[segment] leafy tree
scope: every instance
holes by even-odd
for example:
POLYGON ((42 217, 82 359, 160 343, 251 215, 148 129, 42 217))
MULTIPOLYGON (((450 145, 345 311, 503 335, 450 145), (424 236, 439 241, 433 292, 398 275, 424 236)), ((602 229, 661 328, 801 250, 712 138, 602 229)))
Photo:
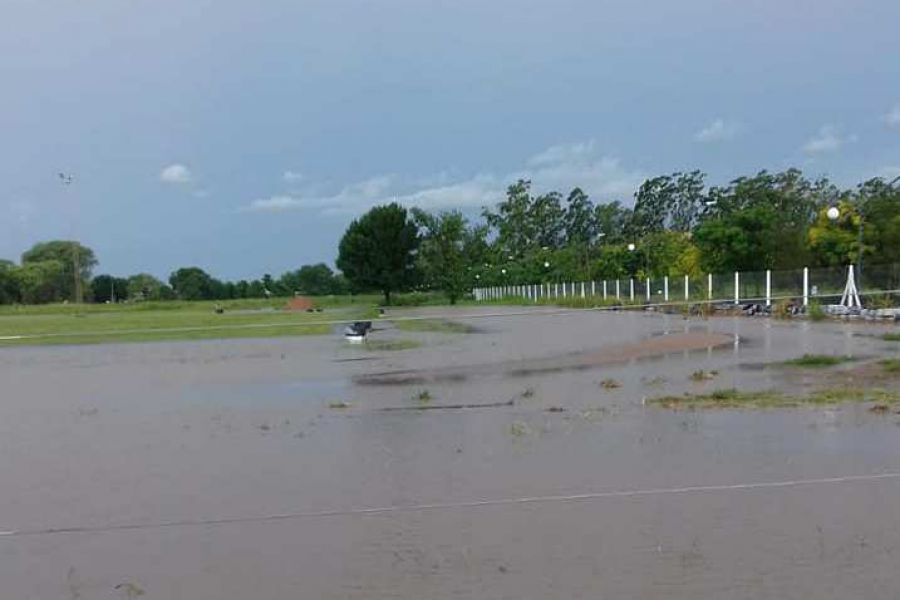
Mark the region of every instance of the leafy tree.
POLYGON ((320 263, 313 265, 303 265, 299 270, 286 273, 280 278, 279 285, 288 294, 298 293, 315 296, 320 295, 339 294, 343 292, 345 285, 325 263, 320 263))
POLYGON ((19 286, 16 277, 17 266, 11 261, 0 259, 0 304, 11 304, 19 301, 19 286))
POLYGON ((51 261, 59 262, 62 272, 55 284, 60 287, 52 293, 55 298, 76 301, 82 300, 76 293, 75 265, 77 262, 79 274, 78 281, 79 285, 78 290, 82 290, 90 279, 92 270, 98 263, 92 250, 74 241, 55 240, 36 244, 22 255, 21 260, 23 266, 27 264, 51 261))
POLYGON ((430 287, 443 291, 452 305, 472 287, 473 281, 472 266, 481 257, 484 246, 484 236, 485 232, 483 228, 470 228, 466 219, 459 211, 453 211, 431 214, 414 208, 413 213, 415 222, 420 226, 421 241, 417 258, 419 267, 430 287))
POLYGON ((883 179, 877 178, 868 181, 860 185, 852 197, 863 217, 864 231, 863 257, 877 257, 878 262, 889 263, 900 262, 900 186, 885 183, 883 179))
POLYGON ((170 275, 169 282, 178 298, 185 300, 197 300, 210 299, 214 298, 214 282, 213 278, 200 268, 196 267, 180 268, 170 275))
POLYGON ((629 226, 629 233, 635 239, 651 233, 656 233, 668 229, 685 232, 690 231, 694 226, 706 200, 705 190, 705 175, 698 170, 688 173, 678 172, 649 179, 642 184, 635 196, 635 204, 631 222, 629 226))
POLYGON ((157 300, 164 299, 171 293, 171 289, 158 279, 150 274, 144 273, 140 273, 127 278, 127 297, 131 300, 157 300))
POLYGON ((530 193, 531 182, 527 180, 520 180, 507 188, 506 199, 497 205, 497 211, 493 212, 488 209, 483 210, 483 215, 489 227, 497 230, 496 245, 514 256, 521 256, 534 246, 537 235, 533 222, 534 212, 532 207, 533 201, 530 193))
POLYGON ((816 264, 822 266, 842 266, 857 260, 859 252, 858 236, 860 220, 859 212, 849 201, 841 201, 836 206, 840 212, 837 220, 833 222, 827 215, 829 207, 823 207, 819 212, 818 218, 808 232, 808 243, 816 264))
POLYGON ((395 203, 378 206, 351 223, 340 242, 337 264, 355 289, 379 289, 384 295, 385 303, 389 304, 392 291, 402 290, 412 285, 416 278, 415 265, 415 254, 418 244, 417 227, 408 217, 407 210, 395 203))
POLYGON ((777 225, 779 214, 773 206, 758 205, 717 217, 705 219, 695 230, 693 238, 700 251, 704 270, 711 272, 750 271, 772 268, 780 251, 778 246, 777 225))
POLYGON ((615 244, 625 242, 625 231, 628 224, 632 218, 632 211, 622 206, 620 202, 614 200, 613 202, 597 205, 594 210, 594 220, 597 234, 599 237, 598 242, 602 244, 615 244))
POLYGON ((101 303, 116 301, 122 301, 128 298, 128 280, 123 278, 117 278, 110 275, 98 275, 92 279, 90 287, 91 291, 91 296, 94 302, 101 303))
POLYGON ((14 271, 21 302, 28 304, 34 304, 64 301, 62 279, 66 276, 65 266, 56 260, 47 260, 45 261, 32 261, 24 264, 14 271))

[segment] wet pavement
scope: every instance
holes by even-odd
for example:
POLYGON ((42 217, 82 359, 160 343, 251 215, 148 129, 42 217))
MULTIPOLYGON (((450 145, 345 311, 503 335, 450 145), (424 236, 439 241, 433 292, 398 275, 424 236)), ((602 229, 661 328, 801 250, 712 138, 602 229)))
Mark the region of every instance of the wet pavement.
POLYGON ((815 479, 900 472, 900 414, 871 414, 865 405, 756 410, 672 411, 645 404, 653 396, 725 388, 802 390, 829 377, 854 377, 854 362, 823 371, 788 370, 773 364, 811 351, 864 357, 897 356, 900 345, 878 340, 883 326, 867 324, 813 324, 747 318, 696 320, 658 314, 532 311, 525 315, 485 316, 505 309, 468 308, 454 314, 479 328, 471 334, 400 332, 381 322, 372 338, 418 340, 420 348, 372 352, 332 336, 230 341, 1 349, 0 530, 21 533, 0 537, 0 598, 117 599, 143 590, 145 598, 235 599, 328 598, 895 598, 900 587, 900 478, 801 483, 815 479), (562 497, 631 490, 659 492, 566 499, 562 497), (699 369, 718 372, 714 379, 696 382, 689 376, 699 369), (746 488, 743 484, 789 481, 796 485, 746 488), (46 533, 59 528, 83 528, 82 532, 46 533))

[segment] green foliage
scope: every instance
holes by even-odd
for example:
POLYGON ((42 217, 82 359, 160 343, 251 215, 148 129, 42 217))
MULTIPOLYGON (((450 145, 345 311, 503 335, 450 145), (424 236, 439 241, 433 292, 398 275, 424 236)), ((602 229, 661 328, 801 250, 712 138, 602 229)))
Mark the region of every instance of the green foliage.
POLYGON ((92 279, 90 286, 91 292, 91 299, 95 302, 100 303, 125 301, 128 297, 128 280, 123 278, 117 278, 110 275, 98 275, 92 279))
POLYGON ((216 293, 219 289, 211 276, 198 267, 188 267, 179 269, 170 275, 169 282, 177 297, 183 300, 203 300, 212 299, 217 297, 216 293))
POLYGON ((386 304, 390 304, 391 292, 404 290, 415 283, 417 275, 415 268, 415 251, 419 243, 416 226, 408 217, 407 210, 395 203, 374 208, 360 218, 351 223, 340 242, 337 264, 354 289, 358 291, 376 289, 383 293, 386 304))
POLYGON ((78 279, 81 289, 85 288, 85 283, 90 280, 92 270, 98 263, 92 250, 74 241, 54 240, 35 244, 21 256, 21 262, 23 267, 40 263, 48 264, 55 263, 60 271, 56 273, 57 267, 30 269, 22 275, 29 290, 22 293, 22 300, 26 302, 34 301, 29 298, 50 298, 47 300, 35 300, 41 302, 65 299, 78 302, 82 298, 76 298, 76 264, 78 268, 78 279), (40 273, 53 278, 38 282, 35 279, 40 273))
POLYGON ((827 316, 820 304, 816 301, 810 301, 807 307, 807 311, 806 311, 808 318, 812 321, 817 322, 825 320, 827 316))
POLYGON ((324 262, 312 265, 304 265, 298 270, 285 273, 272 285, 276 290, 284 295, 292 295, 296 293, 309 296, 338 295, 347 293, 347 281, 340 275, 336 275, 324 262))
POLYGON ((472 286, 474 279, 471 267, 479 259, 485 233, 483 228, 470 228, 466 219, 457 211, 439 213, 434 215, 418 209, 413 209, 414 220, 420 228, 421 238, 417 259, 417 264, 429 288, 443 291, 451 304, 455 304, 472 286))
POLYGON ((813 354, 805 354, 801 357, 785 361, 783 365, 791 367, 820 368, 834 366, 854 359, 848 356, 813 354))
POLYGON ((133 275, 127 279, 127 297, 131 300, 159 300, 172 293, 171 288, 167 288, 163 282, 151 275, 144 273, 133 275), (164 293, 164 288, 168 289, 164 293))

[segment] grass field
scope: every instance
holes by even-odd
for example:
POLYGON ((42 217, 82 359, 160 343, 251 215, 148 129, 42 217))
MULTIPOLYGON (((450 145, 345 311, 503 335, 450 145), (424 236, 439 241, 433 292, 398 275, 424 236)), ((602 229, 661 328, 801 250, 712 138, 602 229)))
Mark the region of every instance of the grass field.
POLYGON ((333 321, 369 318, 374 315, 375 297, 360 296, 356 297, 327 297, 316 300, 322 312, 291 312, 283 310, 287 299, 256 299, 215 302, 155 302, 114 305, 72 305, 10 306, 0 307, 0 346, 179 340, 249 337, 261 337, 328 334, 336 327, 333 321), (224 314, 216 314, 215 309, 217 303, 224 308, 224 314))

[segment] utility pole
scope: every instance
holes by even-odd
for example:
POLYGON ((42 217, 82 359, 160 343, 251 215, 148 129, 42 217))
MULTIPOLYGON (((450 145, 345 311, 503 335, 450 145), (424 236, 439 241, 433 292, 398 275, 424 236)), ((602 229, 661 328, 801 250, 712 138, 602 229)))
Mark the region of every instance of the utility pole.
MULTIPOLYGON (((73 292, 73 302, 80 304, 83 300, 82 280, 80 275, 80 250, 78 240, 73 240, 72 254, 74 283, 73 292)), ((74 180, 74 176, 59 171, 58 176, 64 188, 68 188, 74 180)))

